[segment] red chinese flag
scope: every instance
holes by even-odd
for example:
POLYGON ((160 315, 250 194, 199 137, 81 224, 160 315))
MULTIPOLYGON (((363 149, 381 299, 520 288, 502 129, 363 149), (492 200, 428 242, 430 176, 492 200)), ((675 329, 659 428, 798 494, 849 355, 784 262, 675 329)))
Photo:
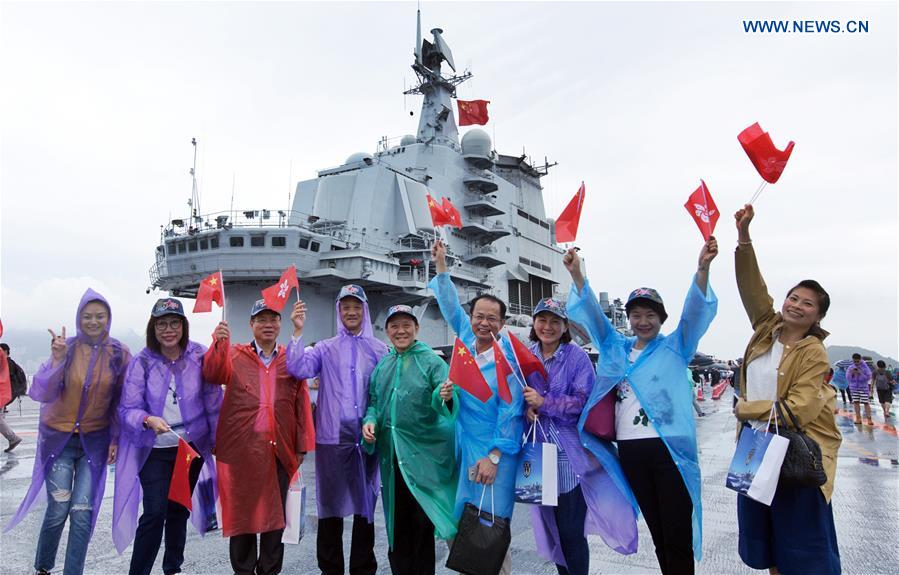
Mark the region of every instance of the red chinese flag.
POLYGON ((459 126, 476 125, 483 125, 487 123, 489 119, 487 105, 491 102, 486 100, 470 100, 472 101, 457 100, 459 116, 459 126))
POLYGON ((448 225, 457 228, 462 228, 461 219, 461 214, 448 198, 444 197, 442 199, 442 208, 446 215, 448 225))
POLYGON ((293 288, 296 288, 299 292, 299 287, 295 265, 290 265, 282 274, 278 282, 271 286, 262 290, 261 293, 267 307, 280 312, 284 307, 293 288))
POLYGON ((777 149, 774 145, 770 135, 762 130, 758 123, 755 123, 738 134, 738 139, 744 150, 760 175, 767 183, 775 184, 781 176, 791 155, 795 144, 791 140, 783 151, 777 149))
POLYGON ((516 336, 509 336, 515 358, 522 372, 522 374, 528 386, 536 389, 541 388, 545 389, 545 385, 548 380, 548 375, 541 360, 534 355, 516 336))
POLYGON ((190 473, 191 465, 195 459, 199 458, 199 454, 183 439, 179 438, 178 449, 174 468, 170 483, 168 495, 168 500, 181 504, 189 510, 192 510, 190 480, 190 473))
POLYGON ((708 241, 710 235, 714 233, 715 226, 720 216, 719 211, 705 183, 701 179, 701 185, 690 196, 684 206, 693 218, 699 228, 704 240, 708 241))
POLYGON ((445 225, 449 225, 451 223, 443 205, 437 203, 429 193, 427 196, 427 200, 432 222, 435 228, 445 225))
POLYGON ((224 296, 223 289, 223 282, 221 272, 216 272, 201 280, 193 310, 193 313, 201 313, 210 312, 212 308, 212 302, 217 303, 219 307, 223 307, 224 296))
POLYGON ((449 378, 453 383, 485 403, 493 394, 474 358, 462 342, 456 337, 450 364, 449 378))
POLYGON ((512 400, 511 392, 507 378, 513 374, 512 368, 508 361, 505 357, 498 343, 494 340, 493 346, 496 368, 498 394, 501 399, 509 405, 512 400))
POLYGON ((575 241, 584 200, 585 196, 585 184, 582 182, 576 194, 568 204, 556 221, 556 240, 558 243, 571 242, 575 241))

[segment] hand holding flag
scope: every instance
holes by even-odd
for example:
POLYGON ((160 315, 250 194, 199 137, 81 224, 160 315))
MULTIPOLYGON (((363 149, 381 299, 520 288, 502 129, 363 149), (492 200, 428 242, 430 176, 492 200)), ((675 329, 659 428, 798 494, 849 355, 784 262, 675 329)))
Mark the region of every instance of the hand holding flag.
POLYGON ((299 287, 296 268, 292 263, 282 274, 278 282, 271 286, 262 290, 261 293, 267 307, 279 312, 283 309, 293 288, 297 288, 297 301, 299 301, 299 287))
POLYGON ((701 179, 701 184, 689 197, 684 206, 693 218, 699 228, 704 240, 708 241, 709 238, 714 232, 715 227, 720 215, 719 211, 705 183, 701 179))
POLYGON ((457 337, 454 344, 453 355, 450 363, 449 378, 456 385, 469 393, 484 403, 492 396, 492 392, 474 358, 459 338, 457 337))
POLYGON ((224 290, 221 270, 202 279, 198 290, 193 313, 203 313, 210 312, 212 302, 217 303, 220 307, 224 308, 224 290))
POLYGON ((585 198, 585 185, 583 181, 577 192, 557 219, 555 224, 556 230, 556 239, 557 243, 573 242, 576 238, 584 200, 585 198))

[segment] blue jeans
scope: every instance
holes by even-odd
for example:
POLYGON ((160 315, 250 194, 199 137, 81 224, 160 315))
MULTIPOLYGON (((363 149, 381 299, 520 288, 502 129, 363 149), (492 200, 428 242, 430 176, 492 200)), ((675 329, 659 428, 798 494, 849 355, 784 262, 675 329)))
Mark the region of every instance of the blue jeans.
POLYGON ((60 539, 67 517, 70 523, 63 575, 82 575, 87 549, 91 534, 92 512, 92 476, 88 460, 77 434, 73 434, 62 451, 55 459, 45 478, 48 504, 39 536, 34 568, 38 570, 50 571, 54 568, 60 539))
POLYGON ((557 569, 560 575, 587 575, 589 571, 589 549, 587 540, 584 534, 584 530, 587 507, 579 484, 573 489, 566 493, 559 494, 557 506, 554 511, 562 549, 568 568, 557 565, 557 569))

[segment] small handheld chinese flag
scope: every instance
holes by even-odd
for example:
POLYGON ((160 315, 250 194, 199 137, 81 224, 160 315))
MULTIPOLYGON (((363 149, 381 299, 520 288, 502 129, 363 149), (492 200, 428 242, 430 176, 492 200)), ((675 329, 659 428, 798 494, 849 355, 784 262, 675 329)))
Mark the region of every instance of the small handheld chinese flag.
POLYGON ((548 380, 548 376, 542 361, 535 356, 517 337, 511 335, 510 340, 515 358, 520 368, 527 385, 533 388, 545 388, 545 385, 548 380))
POLYGON ((442 199, 442 208, 446 214, 447 222, 451 227, 460 228, 462 227, 461 220, 461 215, 457 208, 454 206, 448 198, 444 197, 442 199))
POLYGON ((487 105, 491 102, 486 100, 470 100, 472 101, 457 100, 459 116, 459 126, 476 125, 483 125, 487 123, 489 119, 487 105))
POLYGON ((457 336, 454 346, 452 359, 450 363, 449 378, 453 383, 466 391, 484 403, 492 396, 492 392, 471 353, 457 336))
POLYGON ((767 182, 772 184, 776 183, 781 176, 792 153, 795 143, 791 140, 783 151, 777 149, 768 133, 763 131, 758 123, 754 123, 739 134, 738 139, 741 145, 762 178, 767 182))
POLYGON ((576 194, 569 203, 556 221, 556 240, 558 243, 571 242, 575 241, 577 233, 582 209, 585 196, 585 184, 582 182, 576 194))
POLYGON ((279 312, 283 309, 293 288, 299 289, 297 274, 295 265, 290 265, 282 274, 278 282, 271 286, 262 290, 261 293, 267 307, 279 312))
POLYGON ((493 346, 496 369, 498 396, 507 404, 511 403, 512 399, 511 392, 507 378, 513 375, 513 371, 511 366, 505 357, 498 343, 494 340, 493 346))
POLYGON ((175 464, 170 483, 168 495, 168 500, 181 504, 189 510, 192 510, 190 479, 190 473, 191 465, 199 459, 199 454, 183 439, 179 437, 178 450, 176 456, 175 464))
POLYGON ((432 222, 435 228, 445 225, 449 225, 450 223, 448 216, 442 204, 437 203, 429 193, 427 196, 427 200, 432 222))
POLYGON ((224 306, 224 291, 221 271, 212 274, 202 279, 200 283, 193 311, 193 313, 201 313, 210 312, 212 308, 211 303, 216 302, 220 308, 224 306))
POLYGON ((701 179, 701 184, 690 196, 684 206, 696 222, 705 241, 714 233, 715 226, 720 216, 718 209, 705 183, 701 179))

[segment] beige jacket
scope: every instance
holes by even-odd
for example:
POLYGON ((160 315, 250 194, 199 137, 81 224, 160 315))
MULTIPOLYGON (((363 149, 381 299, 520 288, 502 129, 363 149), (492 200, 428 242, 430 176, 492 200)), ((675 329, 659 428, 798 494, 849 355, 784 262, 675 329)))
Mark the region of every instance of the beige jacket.
MULTIPOLYGON (((830 502, 836 470, 836 457, 842 438, 836 426, 834 414, 836 391, 824 381, 829 369, 828 357, 822 340, 829 334, 816 325, 806 337, 793 345, 785 346, 778 370, 777 396, 785 402, 798 420, 801 427, 821 448, 827 481, 821 488, 826 500, 830 502)), ((753 248, 749 245, 738 245, 735 255, 736 279, 743 305, 752 324, 754 333, 746 349, 741 369, 740 394, 743 401, 739 402, 736 414, 739 420, 767 420, 772 406, 772 400, 746 401, 746 368, 751 361, 769 351, 784 320, 781 313, 775 311, 772 300, 760 272, 753 248)))

